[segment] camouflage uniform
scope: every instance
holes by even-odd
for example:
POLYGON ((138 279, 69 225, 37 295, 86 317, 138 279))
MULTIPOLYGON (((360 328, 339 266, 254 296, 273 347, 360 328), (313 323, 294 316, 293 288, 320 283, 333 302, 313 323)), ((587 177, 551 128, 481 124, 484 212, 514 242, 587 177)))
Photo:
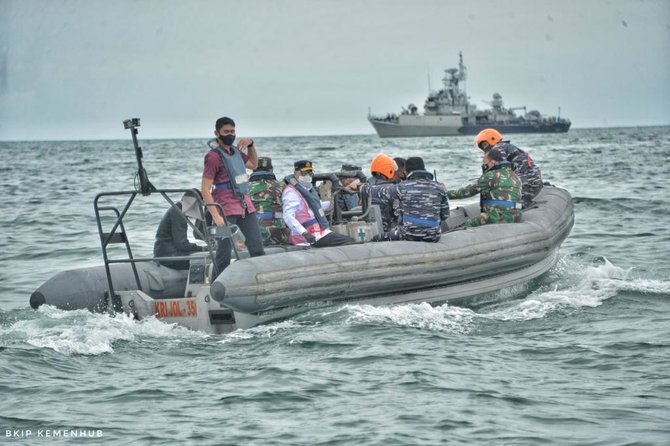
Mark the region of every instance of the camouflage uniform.
POLYGON ((395 214, 398 218, 399 224, 394 233, 390 234, 390 239, 435 242, 439 240, 441 235, 441 221, 449 217, 449 205, 445 188, 442 184, 433 180, 433 175, 424 170, 416 170, 411 173, 406 180, 398 184, 387 184, 377 185, 363 184, 360 189, 364 199, 367 193, 371 198, 389 206, 393 206, 395 214))
POLYGON ((532 200, 539 192, 543 186, 540 169, 536 166, 531 157, 528 153, 520 149, 508 141, 501 141, 493 147, 501 151, 507 161, 511 162, 516 173, 523 183, 523 198, 524 207, 528 206, 532 200))
MULTIPOLYGON (((371 205, 379 205, 382 216, 383 227, 384 231, 390 231, 397 226, 397 219, 394 210, 398 208, 398 204, 397 199, 390 203, 384 202, 378 197, 373 195, 371 198, 371 205)), ((373 186, 384 185, 391 185, 396 184, 392 181, 387 179, 382 176, 377 176, 373 175, 368 178, 368 184, 373 186)))
POLYGON ((290 231, 287 227, 282 218, 278 217, 282 210, 282 196, 283 184, 277 181, 273 173, 265 171, 254 171, 250 177, 249 181, 250 191, 250 195, 255 207, 259 223, 260 230, 264 246, 289 244, 289 239, 290 231))
POLYGON ((452 199, 460 199, 470 197, 481 193, 481 214, 477 217, 466 221, 463 226, 474 227, 487 224, 500 223, 511 223, 520 221, 521 216, 518 202, 521 198, 522 190, 522 182, 512 168, 511 163, 503 162, 485 170, 479 179, 469 185, 455 191, 451 190, 447 191, 448 197, 452 199), (497 201, 498 205, 491 202, 497 201))

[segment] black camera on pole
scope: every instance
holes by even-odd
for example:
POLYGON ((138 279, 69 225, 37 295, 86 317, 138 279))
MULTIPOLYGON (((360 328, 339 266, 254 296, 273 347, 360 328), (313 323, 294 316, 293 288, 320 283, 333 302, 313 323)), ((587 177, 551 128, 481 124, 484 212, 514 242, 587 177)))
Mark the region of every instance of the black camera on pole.
POLYGON ((138 131, 137 129, 140 125, 140 118, 133 118, 122 121, 125 129, 130 129, 135 150, 138 167, 137 177, 139 178, 140 188, 141 193, 146 196, 151 194, 151 192, 155 191, 155 187, 149 182, 147 173, 143 167, 142 160, 143 155, 142 150, 138 143, 137 136, 138 131))
POLYGON ((133 129, 140 126, 140 119, 138 118, 131 118, 133 119, 128 119, 123 121, 124 127, 126 129, 133 129))

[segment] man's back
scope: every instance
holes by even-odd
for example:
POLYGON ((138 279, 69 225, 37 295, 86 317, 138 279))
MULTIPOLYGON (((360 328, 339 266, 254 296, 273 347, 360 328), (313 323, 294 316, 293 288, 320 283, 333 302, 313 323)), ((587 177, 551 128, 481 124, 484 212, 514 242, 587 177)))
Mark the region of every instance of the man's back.
POLYGON ((399 208, 398 210, 401 215, 402 223, 399 228, 402 238, 409 240, 438 241, 441 233, 440 223, 449 216, 449 206, 445 186, 435 181, 430 173, 423 171, 414 171, 406 180, 395 186, 398 193, 399 208))
POLYGON ((482 175, 479 180, 479 184, 481 191, 481 196, 482 200, 503 200, 517 202, 521 201, 522 186, 522 182, 511 166, 506 163, 489 170, 482 175))
POLYGON ((507 141, 502 141, 494 146, 494 147, 503 153, 505 159, 513 164, 515 172, 521 180, 523 186, 524 202, 528 202, 539 193, 543 185, 540 168, 535 164, 530 155, 526 152, 507 141))

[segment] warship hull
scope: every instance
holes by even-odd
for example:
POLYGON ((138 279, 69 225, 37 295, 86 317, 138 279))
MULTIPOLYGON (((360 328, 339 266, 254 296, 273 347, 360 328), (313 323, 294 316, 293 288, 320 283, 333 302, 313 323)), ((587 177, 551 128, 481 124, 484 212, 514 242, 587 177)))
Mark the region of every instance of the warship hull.
POLYGON ((369 120, 379 137, 383 138, 402 137, 430 137, 474 135, 487 128, 494 128, 503 134, 542 133, 566 133, 570 127, 570 122, 565 123, 537 124, 526 123, 512 124, 503 124, 491 123, 472 125, 464 125, 460 122, 456 122, 452 119, 434 120, 423 120, 421 115, 411 123, 398 122, 372 118, 369 120))
POLYGON ((462 125, 449 122, 442 123, 442 125, 430 124, 427 123, 423 124, 419 123, 411 124, 402 124, 395 122, 386 121, 371 119, 370 121, 380 138, 401 137, 421 137, 444 136, 458 136, 462 134, 458 132, 462 125))
POLYGON ((459 134, 466 135, 475 135, 487 128, 494 128, 503 134, 538 133, 566 133, 570 127, 570 122, 566 123, 542 124, 539 125, 529 124, 500 124, 492 123, 477 125, 472 125, 464 126, 459 129, 459 134))

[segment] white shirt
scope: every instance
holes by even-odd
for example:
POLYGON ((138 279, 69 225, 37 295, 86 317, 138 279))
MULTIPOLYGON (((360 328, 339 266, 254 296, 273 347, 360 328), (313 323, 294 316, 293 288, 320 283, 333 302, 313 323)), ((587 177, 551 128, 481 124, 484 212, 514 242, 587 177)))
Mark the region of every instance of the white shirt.
MULTIPOLYGON (((293 235, 300 235, 307 231, 306 230, 296 217, 297 212, 300 210, 304 202, 300 193, 293 188, 289 187, 285 187, 282 193, 282 210, 285 223, 290 228, 293 235)), ((330 209, 330 201, 320 201, 322 210, 330 209)), ((319 234, 314 234, 317 240, 331 232, 328 228, 319 234)))

